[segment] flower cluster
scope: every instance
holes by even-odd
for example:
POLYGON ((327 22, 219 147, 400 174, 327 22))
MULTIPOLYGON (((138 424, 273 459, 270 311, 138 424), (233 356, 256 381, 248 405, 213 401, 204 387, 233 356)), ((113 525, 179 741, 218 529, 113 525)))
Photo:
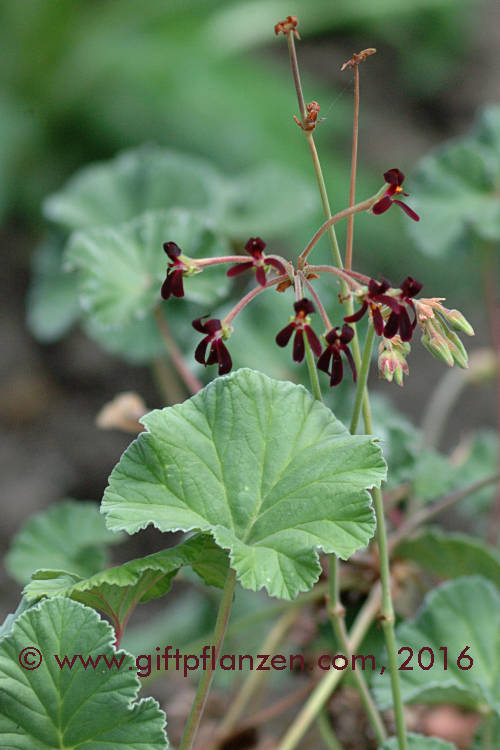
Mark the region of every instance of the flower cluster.
POLYGON ((408 342, 412 337, 417 321, 413 298, 422 290, 422 284, 411 277, 407 277, 402 283, 399 289, 393 289, 390 282, 384 278, 380 282, 370 279, 367 286, 361 289, 355 296, 362 303, 360 309, 355 313, 344 318, 346 323, 358 322, 369 309, 375 332, 379 335, 389 339, 399 334, 403 342, 408 342), (413 321, 409 317, 408 308, 413 313, 413 321))
POLYGON ((468 359, 466 350, 455 331, 462 332, 470 336, 474 335, 474 330, 462 314, 457 310, 449 310, 442 305, 444 298, 426 298, 416 301, 416 314, 418 323, 423 333, 421 340, 423 344, 433 356, 444 361, 450 366, 455 364, 465 369, 468 365, 468 359))

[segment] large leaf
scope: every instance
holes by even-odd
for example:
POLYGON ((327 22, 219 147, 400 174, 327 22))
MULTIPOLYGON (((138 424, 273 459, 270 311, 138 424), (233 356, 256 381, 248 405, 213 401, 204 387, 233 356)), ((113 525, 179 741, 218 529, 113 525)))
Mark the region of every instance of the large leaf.
POLYGON ((423 532, 418 536, 402 542, 394 551, 394 555, 415 561, 423 568, 432 572, 442 578, 454 578, 466 575, 478 575, 491 581, 500 589, 500 554, 496 549, 486 547, 484 542, 480 539, 458 533, 450 534, 436 529, 423 532))
POLYGON ((2 700, 0 706, 0 732, 3 747, 18 750, 75 750, 93 750, 97 747, 107 750, 166 750, 167 742, 164 730, 165 716, 154 699, 150 698, 136 702, 139 684, 134 657, 123 651, 116 652, 112 645, 114 634, 109 624, 100 620, 96 612, 68 599, 61 598, 43 602, 25 612, 15 621, 11 633, 0 642, 0 678, 2 685, 2 700), (54 655, 61 659, 81 654, 84 660, 91 656, 95 660, 101 655, 96 669, 89 664, 86 669, 77 658, 71 669, 67 666, 60 667, 54 655), (39 667, 34 664, 42 657, 39 667))
POLYGON ((179 545, 124 564, 106 569, 86 579, 60 570, 43 570, 35 573, 32 580, 25 588, 24 592, 28 600, 44 597, 64 596, 102 611, 111 618, 117 631, 121 635, 124 623, 137 603, 161 596, 169 590, 173 578, 182 566, 190 564, 207 585, 223 586, 227 571, 227 555, 206 535, 200 535, 179 545))
POLYGON ((411 180, 412 206, 420 213, 421 220, 418 225, 410 227, 415 241, 424 252, 436 256, 455 252, 471 241, 474 236, 493 242, 500 240, 500 202, 497 197, 500 181, 500 107, 493 106, 483 111, 471 135, 443 147, 423 160, 411 180))
POLYGON ((84 577, 90 576, 103 568, 107 561, 106 546, 122 541, 122 535, 111 533, 106 527, 95 503, 66 500, 30 518, 15 536, 5 560, 5 566, 12 577, 20 583, 27 583, 35 569, 50 568, 66 571, 84 577))
MULTIPOLYGON (((407 733, 407 750, 455 750, 455 745, 451 744, 440 739, 411 733, 407 733)), ((399 746, 397 737, 393 737, 382 745, 379 750, 398 750, 399 746)))
POLYGON ((199 529, 211 532, 219 546, 230 550, 231 563, 244 587, 255 589, 266 587, 271 595, 289 598, 311 587, 320 574, 317 547, 345 558, 367 543, 375 529, 368 488, 379 484, 385 475, 385 464, 375 439, 362 436, 351 436, 326 407, 312 398, 303 387, 273 380, 257 372, 244 369, 218 379, 183 404, 149 413, 143 419, 146 430, 126 451, 112 473, 102 504, 109 528, 133 533, 151 524, 163 531, 199 529))
MULTIPOLYGON (((410 647, 414 652, 406 666, 414 669, 400 671, 402 694, 405 702, 439 703, 450 702, 475 710, 484 711, 486 706, 500 713, 500 594, 493 584, 479 577, 468 577, 446 583, 428 594, 419 613, 414 621, 403 624, 396 629, 396 640, 400 647, 410 647), (423 669, 418 663, 418 656, 421 651, 421 662, 427 667, 431 661, 431 656, 427 648, 433 649, 434 663, 430 669, 423 669), (447 648, 447 669, 444 669, 444 653, 442 647, 447 648), (457 663, 462 653, 462 659, 457 663)), ((377 701, 383 710, 391 705, 392 697, 389 676, 386 669, 384 676, 376 675, 374 682, 377 701)), ((412 655, 405 648, 399 658, 401 664, 412 655)))
POLYGON ((35 252, 32 263, 32 279, 28 297, 27 312, 27 319, 30 330, 37 339, 43 342, 52 342, 64 335, 80 316, 82 312, 79 301, 77 287, 77 279, 75 274, 64 272, 62 268, 62 243, 60 239, 52 237, 40 245, 35 252))
POLYGON ((44 214, 50 219, 71 230, 117 225, 131 220, 148 211, 179 207, 197 212, 206 218, 216 219, 222 212, 226 199, 226 188, 220 175, 209 163, 192 155, 146 146, 122 153, 110 161, 86 167, 76 174, 61 191, 49 197, 44 203, 44 214))
POLYGON ((281 232, 289 232, 292 227, 305 223, 318 207, 318 196, 310 182, 305 180, 300 174, 284 166, 274 164, 261 166, 231 181, 228 192, 230 199, 218 228, 233 238, 244 239, 250 236, 260 235, 266 239, 281 232))
MULTIPOLYGON (((77 232, 72 235, 66 255, 68 267, 78 269, 80 276, 79 290, 82 305, 99 326, 120 329, 144 317, 160 300, 161 283, 165 277, 168 258, 162 250, 163 242, 173 240, 189 255, 194 257, 227 254, 227 248, 224 241, 210 230, 206 221, 200 219, 188 211, 177 209, 167 211, 146 213, 131 222, 113 227, 106 227, 77 232)), ((186 280, 185 288, 186 298, 204 305, 212 304, 226 293, 228 284, 223 272, 217 269, 208 269, 201 274, 186 280)))

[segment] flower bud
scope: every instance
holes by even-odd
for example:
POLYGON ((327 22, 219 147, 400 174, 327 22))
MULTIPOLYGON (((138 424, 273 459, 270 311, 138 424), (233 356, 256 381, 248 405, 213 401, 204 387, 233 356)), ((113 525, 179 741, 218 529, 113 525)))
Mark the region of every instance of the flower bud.
POLYGON ((397 335, 392 340, 383 338, 379 348, 379 353, 378 364, 380 375, 390 383, 394 379, 397 384, 403 386, 403 375, 408 375, 409 369, 406 361, 406 357, 410 351, 411 347, 407 342, 402 342, 397 335))
POLYGON ((433 356, 445 362, 448 366, 452 367, 454 363, 454 359, 447 342, 445 338, 436 331, 432 329, 425 331, 421 339, 421 342, 433 356))
POLYGON ((446 334, 448 341, 448 346, 453 358, 457 365, 463 369, 468 369, 468 356, 464 346, 458 336, 453 332, 448 330, 446 334))
POLYGON ((450 325, 453 330, 463 332, 470 336, 474 335, 474 331, 471 325, 457 309, 449 310, 441 306, 439 310, 440 314, 445 318, 446 322, 450 325))

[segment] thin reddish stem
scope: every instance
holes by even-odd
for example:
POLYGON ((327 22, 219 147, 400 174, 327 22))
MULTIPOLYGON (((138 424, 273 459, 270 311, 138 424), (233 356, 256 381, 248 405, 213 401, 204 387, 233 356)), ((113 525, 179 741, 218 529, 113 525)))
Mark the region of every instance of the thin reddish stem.
POLYGON ((354 279, 346 272, 333 266, 325 265, 308 265, 306 269, 315 273, 330 273, 336 276, 350 284, 352 289, 361 289, 363 286, 354 279))
POLYGON ((186 363, 180 350, 161 311, 160 307, 155 307, 154 312, 155 320, 159 331, 174 365, 178 373, 181 377, 191 394, 193 395, 203 388, 202 384, 190 370, 186 363))
MULTIPOLYGON (((351 167, 349 201, 349 208, 355 205, 355 190, 357 166, 358 142, 359 120, 359 66, 355 64, 353 68, 354 74, 354 105, 353 128, 351 167)), ((352 266, 353 242, 354 220, 354 214, 350 214, 348 218, 347 234, 346 241, 346 251, 345 266, 348 271, 352 266)))
POLYGON ((319 312, 325 324, 327 331, 331 330, 333 326, 330 321, 322 303, 317 293, 314 289, 311 283, 303 276, 302 278, 304 283, 310 292, 315 302, 319 312))
POLYGON ((308 255, 314 246, 327 230, 331 226, 343 219, 353 214, 370 209, 378 198, 378 195, 370 198, 358 204, 346 208, 336 214, 324 223, 317 231, 309 243, 299 257, 299 265, 304 263, 308 255))
POLYGON ((201 268, 206 267, 213 265, 227 263, 242 263, 251 261, 249 256, 235 255, 233 256, 222 256, 211 258, 193 259, 193 261, 197 266, 201 268))
POLYGON ((230 325, 232 321, 243 309, 247 304, 262 292, 279 283, 288 279, 288 275, 283 274, 268 282, 264 287, 260 285, 256 287, 249 292, 237 303, 223 320, 221 325, 224 327, 230 325))
POLYGON ((296 53, 294 35, 293 30, 291 30, 286 33, 287 39, 290 59, 293 76, 302 122, 303 124, 307 116, 304 97, 303 95, 297 58, 296 53))

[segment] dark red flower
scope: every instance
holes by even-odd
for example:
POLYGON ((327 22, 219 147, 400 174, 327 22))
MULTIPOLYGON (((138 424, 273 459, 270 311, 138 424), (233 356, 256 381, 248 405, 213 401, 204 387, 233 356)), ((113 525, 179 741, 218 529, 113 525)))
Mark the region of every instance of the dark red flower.
POLYGON ((197 319, 192 322, 192 326, 201 333, 206 335, 198 345, 195 351, 195 358, 200 364, 207 365, 218 363, 218 375, 229 373, 232 367, 232 361, 228 350, 223 341, 225 333, 221 325, 221 321, 217 319, 210 319, 203 322, 204 318, 208 318, 208 315, 197 319), (206 351, 210 343, 210 350, 207 357, 206 351))
POLYGON ((163 299, 167 300, 172 296, 179 298, 184 297, 183 278, 184 273, 189 270, 187 265, 180 259, 182 252, 176 243, 172 242, 164 242, 163 247, 171 262, 167 265, 167 276, 161 287, 161 295, 163 299))
POLYGON ((391 196, 398 195, 408 196, 408 194, 403 192, 402 185, 404 181, 404 175, 399 169, 395 168, 387 171, 384 175, 384 180, 389 186, 383 195, 372 207, 372 212, 377 215, 381 214, 388 210, 393 203, 398 204, 408 216, 415 221, 419 221, 420 217, 408 206, 402 201, 391 196))
POLYGON ((340 329, 336 327, 330 330, 325 337, 328 345, 319 358, 317 364, 318 369, 330 375, 330 385, 335 386, 339 384, 343 377, 343 364, 341 356, 341 352, 343 352, 351 368, 354 382, 356 382, 357 375, 356 368, 353 358, 348 346, 354 335, 354 329, 346 323, 339 334, 340 329))
POLYGON ((375 332, 380 336, 390 338, 399 333, 402 341, 406 342, 410 340, 416 325, 416 317, 411 321, 406 306, 410 307, 414 312, 414 305, 412 299, 422 288, 422 284, 408 276, 401 285, 399 291, 396 295, 390 294, 391 288, 390 282, 383 278, 380 283, 372 279, 368 283, 368 291, 363 295, 361 308, 355 313, 343 319, 348 323, 358 322, 369 308, 371 313, 375 332), (391 311, 387 320, 384 320, 381 310, 382 306, 388 307, 391 311))
POLYGON ((272 266, 277 270, 279 274, 285 274, 286 270, 282 263, 278 260, 274 258, 264 256, 263 251, 267 244, 261 238, 258 237, 249 239, 245 246, 246 252, 254 258, 250 261, 236 264, 227 271, 227 276, 232 277, 244 272, 252 268, 256 268, 256 277, 258 282, 261 286, 265 286, 267 282, 266 277, 267 267, 272 266))
POLYGON ((288 344, 293 333, 295 332, 293 347, 293 360, 300 363, 304 358, 305 352, 305 345, 303 335, 305 333, 309 344, 313 353, 318 357, 321 353, 321 344, 319 340, 310 325, 309 315, 316 311, 312 302, 305 298, 303 298, 294 303, 295 315, 294 319, 278 333, 275 340, 280 347, 284 347, 288 344))
POLYGON ((423 285, 411 277, 406 277, 400 287, 400 291, 398 297, 402 304, 399 305, 399 310, 391 308, 391 313, 385 325, 384 332, 384 337, 390 339, 399 332, 402 341, 406 342, 410 341, 417 322, 413 299, 421 290, 423 285), (413 321, 411 321, 405 305, 409 306, 412 310, 414 315, 413 321))

